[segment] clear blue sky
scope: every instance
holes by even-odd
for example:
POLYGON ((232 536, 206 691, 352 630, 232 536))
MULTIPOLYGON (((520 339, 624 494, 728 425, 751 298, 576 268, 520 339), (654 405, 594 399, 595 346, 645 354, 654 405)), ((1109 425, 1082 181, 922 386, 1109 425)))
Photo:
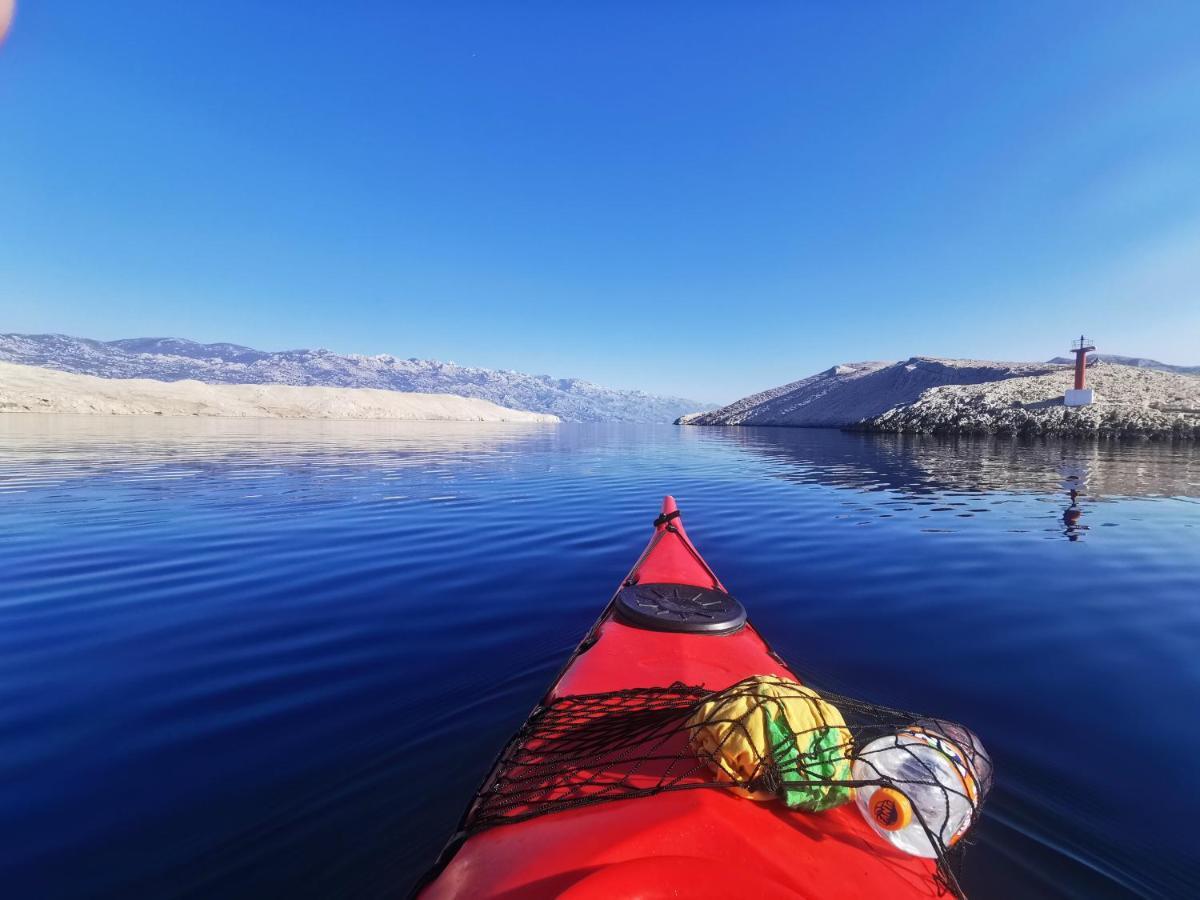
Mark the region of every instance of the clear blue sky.
POLYGON ((845 361, 921 354, 1038 360, 1061 352, 1081 329, 1095 334, 1101 349, 1200 364, 1200 3, 858 4, 650 2, 331 2, 23 0, 0 56, 0 331, 57 331, 106 339, 163 334, 281 349, 306 345, 513 368, 724 401, 845 361))

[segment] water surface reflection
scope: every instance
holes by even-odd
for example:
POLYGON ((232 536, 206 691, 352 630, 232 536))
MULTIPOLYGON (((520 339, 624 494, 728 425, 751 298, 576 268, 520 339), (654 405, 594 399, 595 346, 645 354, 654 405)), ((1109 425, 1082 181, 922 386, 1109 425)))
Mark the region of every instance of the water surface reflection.
POLYGON ((733 428, 708 430, 717 438, 788 465, 781 476, 803 483, 825 483, 870 490, 894 490, 912 494, 956 492, 983 493, 992 491, 1042 493, 1073 489, 1092 498, 1158 496, 1200 497, 1200 456, 1192 442, 1146 441, 1067 441, 1034 439, 951 437, 928 435, 865 435, 825 429, 733 428))
POLYGON ((1189 445, 996 441, 859 435, 822 430, 490 425, 0 416, 0 834, 0 874, 7 896, 396 896, 432 857, 503 738, 519 723, 638 552, 662 493, 676 493, 698 545, 777 649, 818 685, 971 723, 996 755, 999 783, 964 878, 974 897, 1197 896, 1200 880, 1192 823, 1200 792, 1192 773, 1200 728, 1186 712, 1200 705, 1200 562, 1200 458, 1189 445))

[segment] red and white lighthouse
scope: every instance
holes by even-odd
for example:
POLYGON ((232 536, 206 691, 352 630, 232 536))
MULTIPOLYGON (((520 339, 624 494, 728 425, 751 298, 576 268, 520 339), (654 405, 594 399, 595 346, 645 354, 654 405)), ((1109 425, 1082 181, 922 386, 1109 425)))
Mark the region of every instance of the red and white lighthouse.
POLYGON ((1094 398, 1093 390, 1086 387, 1087 354, 1096 350, 1091 340, 1082 336, 1072 344, 1072 351, 1075 356, 1074 388, 1066 391, 1064 399, 1064 404, 1069 407, 1090 405, 1094 398))

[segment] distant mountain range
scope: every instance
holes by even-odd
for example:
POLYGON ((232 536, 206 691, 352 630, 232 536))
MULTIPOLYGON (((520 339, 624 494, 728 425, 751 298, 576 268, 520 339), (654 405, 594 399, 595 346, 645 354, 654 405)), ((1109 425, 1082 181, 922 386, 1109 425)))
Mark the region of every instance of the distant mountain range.
POLYGON ((462 366, 453 363, 380 355, 341 355, 320 348, 270 352, 228 343, 203 344, 181 338, 136 338, 107 342, 55 334, 0 334, 0 360, 107 378, 146 378, 169 382, 190 379, 216 384, 273 384, 386 389, 405 392, 440 393, 483 399, 507 408, 558 415, 565 422, 671 422, 683 414, 706 408, 706 404, 681 398, 656 396, 637 391, 609 389, 583 380, 462 366))
MULTIPOLYGON (((1107 354, 1089 354, 1089 364, 1097 361, 1107 363, 1137 367, 1179 374, 1200 374, 1200 366, 1182 366, 1163 363, 1153 359, 1107 354)), ((1057 364, 1074 364, 1074 358, 1056 357, 1048 361, 1057 364)))

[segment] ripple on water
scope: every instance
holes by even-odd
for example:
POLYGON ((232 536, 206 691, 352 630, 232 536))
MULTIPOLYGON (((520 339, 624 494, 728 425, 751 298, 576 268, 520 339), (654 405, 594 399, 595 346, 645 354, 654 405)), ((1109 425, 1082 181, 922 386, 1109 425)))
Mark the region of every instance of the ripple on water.
POLYGON ((1079 896, 1197 894, 1200 881, 1190 828, 1198 787, 1184 776, 1147 795, 1144 773, 1189 773, 1198 727, 1185 713, 1200 701, 1200 574, 1193 563, 1200 510, 1200 454, 1189 445, 943 440, 805 430, 40 418, 0 416, 0 781, 10 786, 0 798, 0 869, 13 896, 131 896, 395 895, 431 860, 504 737, 521 720, 639 552, 662 493, 676 493, 700 548, 779 651, 820 684, 970 722, 995 752, 1000 785, 966 866, 973 897, 1045 896, 1073 886, 1079 896))

